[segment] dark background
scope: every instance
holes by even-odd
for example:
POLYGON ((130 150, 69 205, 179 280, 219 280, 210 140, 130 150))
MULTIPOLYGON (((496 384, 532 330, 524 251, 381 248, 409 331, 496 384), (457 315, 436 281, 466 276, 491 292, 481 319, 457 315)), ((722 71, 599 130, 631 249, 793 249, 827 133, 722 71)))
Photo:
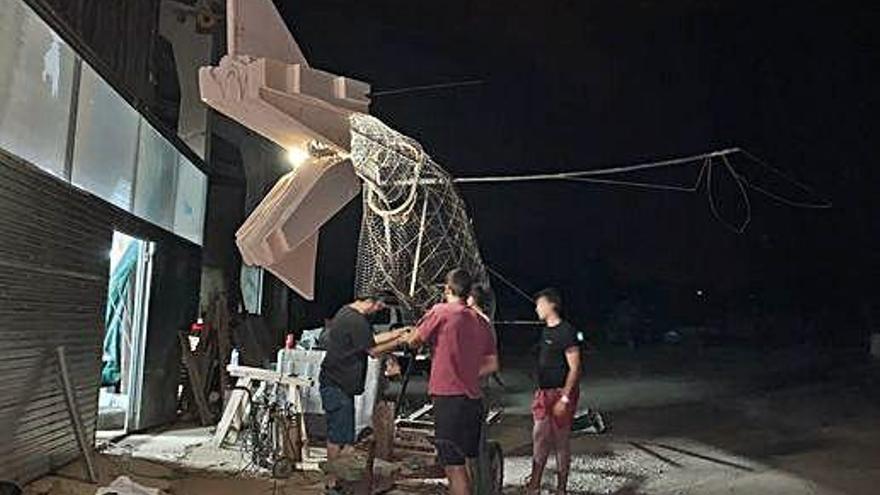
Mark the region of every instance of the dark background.
MULTIPOLYGON (((692 154, 740 145, 817 190, 808 196, 761 168, 741 161, 734 166, 778 193, 802 201, 832 200, 833 210, 794 209, 752 193, 752 224, 739 236, 712 217, 705 194, 641 191, 615 186, 567 183, 462 186, 486 262, 530 293, 550 284, 563 290, 572 321, 604 337, 624 313, 635 313, 647 336, 683 326, 709 326, 729 340, 788 343, 814 341, 832 345, 863 344, 877 309, 874 283, 878 270, 876 127, 878 65, 877 6, 871 3, 702 1, 360 2, 321 0, 276 3, 312 66, 371 82, 374 91, 429 84, 478 79, 483 85, 374 97, 371 111, 395 128, 415 138, 456 177, 589 169, 692 154)), ((360 206, 356 201, 323 231, 318 312, 328 312, 350 297, 360 206)), ((501 319, 533 318, 529 304, 497 281, 501 319)), ((732 181, 718 185, 722 214, 735 224, 744 213, 732 181)), ((636 178, 671 183, 693 181, 697 169, 683 167, 636 178)))

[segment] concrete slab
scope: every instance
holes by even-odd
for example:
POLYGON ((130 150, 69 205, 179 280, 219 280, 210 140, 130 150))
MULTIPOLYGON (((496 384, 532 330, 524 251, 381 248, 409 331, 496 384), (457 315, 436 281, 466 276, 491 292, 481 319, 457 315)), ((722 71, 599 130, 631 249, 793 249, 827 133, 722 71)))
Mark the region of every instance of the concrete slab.
POLYGON ((223 449, 214 447, 211 442, 213 435, 213 427, 190 427, 178 429, 171 429, 163 432, 143 434, 132 434, 110 445, 104 451, 105 455, 124 456, 180 465, 192 469, 226 472, 241 472, 249 466, 249 460, 243 451, 236 449, 223 449))

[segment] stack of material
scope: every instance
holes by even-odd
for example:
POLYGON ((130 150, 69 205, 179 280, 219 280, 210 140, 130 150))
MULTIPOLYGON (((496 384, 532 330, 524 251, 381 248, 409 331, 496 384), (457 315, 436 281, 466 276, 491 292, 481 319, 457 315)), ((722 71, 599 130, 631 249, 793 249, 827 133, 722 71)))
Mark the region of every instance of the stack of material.
POLYGON ((304 297, 311 300, 314 296, 314 275, 317 252, 319 228, 360 192, 361 185, 349 161, 334 155, 325 157, 311 158, 294 171, 281 178, 237 232, 236 240, 245 263, 264 267, 304 297))

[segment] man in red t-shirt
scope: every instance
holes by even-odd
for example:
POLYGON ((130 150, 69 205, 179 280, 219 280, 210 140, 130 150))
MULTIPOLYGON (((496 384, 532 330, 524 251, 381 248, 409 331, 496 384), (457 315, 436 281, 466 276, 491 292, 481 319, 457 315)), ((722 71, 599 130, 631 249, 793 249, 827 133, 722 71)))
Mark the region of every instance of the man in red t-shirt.
POLYGON ((466 495, 470 493, 470 481, 466 465, 466 459, 475 459, 478 454, 480 434, 483 422, 480 378, 497 371, 496 342, 488 322, 465 303, 472 286, 471 276, 465 270, 455 269, 446 274, 444 293, 446 302, 435 305, 422 319, 416 329, 404 338, 412 346, 426 344, 432 346, 432 363, 428 389, 434 405, 435 431, 435 445, 449 481, 450 493, 454 495, 466 495))

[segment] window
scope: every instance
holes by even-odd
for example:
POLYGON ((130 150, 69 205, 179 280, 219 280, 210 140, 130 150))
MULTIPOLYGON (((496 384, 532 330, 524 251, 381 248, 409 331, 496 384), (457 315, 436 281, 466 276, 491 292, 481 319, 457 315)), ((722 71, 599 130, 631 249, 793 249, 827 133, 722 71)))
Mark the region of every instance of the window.
POLYGON ((126 210, 130 210, 139 120, 139 114, 88 66, 83 63, 80 88, 72 174, 72 180, 74 184, 126 210))
POLYGON ((65 160, 75 56, 72 50, 32 11, 21 1, 0 0, 0 147, 59 177, 65 176, 65 160))
POLYGON ((77 54, 57 36, 43 20, 21 0, 0 0, 0 149, 15 155, 117 206, 197 244, 202 243, 208 185, 206 176, 89 66, 81 62, 77 54), (79 79, 78 92, 74 94, 74 81, 79 79), (70 128, 75 112, 75 129, 70 128))
POLYGON ((174 224, 175 191, 176 187, 180 155, 176 148, 168 141, 146 121, 142 121, 140 128, 140 140, 133 212, 137 215, 169 230, 173 230, 174 224))
POLYGON ((264 274, 263 269, 259 267, 242 264, 240 274, 240 286, 244 308, 247 313, 259 315, 262 314, 262 303, 264 274))
POLYGON ((207 190, 207 177, 199 169, 183 156, 180 156, 174 220, 174 232, 183 237, 197 244, 202 244, 203 225, 207 190))

